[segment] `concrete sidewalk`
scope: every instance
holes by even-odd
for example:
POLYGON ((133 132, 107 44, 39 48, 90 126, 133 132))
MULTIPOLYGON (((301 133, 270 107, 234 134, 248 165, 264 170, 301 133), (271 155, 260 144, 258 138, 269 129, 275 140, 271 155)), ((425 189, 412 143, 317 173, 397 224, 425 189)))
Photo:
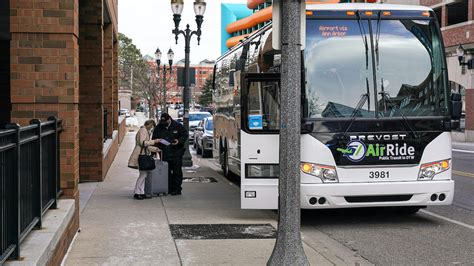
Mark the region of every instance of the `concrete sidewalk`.
POLYGON ((461 142, 453 141, 452 144, 452 148, 454 149, 468 151, 474 151, 474 142, 461 142))
MULTIPOLYGON (((132 198, 133 190, 138 172, 126 166, 134 144, 134 133, 128 133, 104 182, 96 184, 85 184, 84 198, 81 203, 81 231, 77 236, 64 262, 65 265, 217 265, 225 264, 236 265, 265 265, 271 254, 275 241, 274 229, 277 225, 275 212, 262 210, 240 210, 240 195, 238 187, 230 183, 217 172, 217 167, 209 160, 195 158, 194 163, 200 168, 184 170, 185 177, 195 177, 183 184, 183 196, 169 196, 139 201, 132 198)), ((313 228, 302 228, 305 251, 312 265, 365 265, 369 263, 352 251, 313 228)))

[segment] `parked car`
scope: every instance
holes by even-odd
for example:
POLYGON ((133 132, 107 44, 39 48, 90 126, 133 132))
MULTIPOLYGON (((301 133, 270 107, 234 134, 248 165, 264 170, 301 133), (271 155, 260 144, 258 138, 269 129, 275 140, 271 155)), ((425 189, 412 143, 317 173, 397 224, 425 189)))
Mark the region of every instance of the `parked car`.
POLYGON ((213 108, 211 107, 202 107, 201 106, 200 111, 204 112, 208 112, 212 114, 213 114, 213 108))
POLYGON ((128 109, 122 108, 119 110, 119 115, 124 115, 126 117, 130 117, 130 111, 129 113, 128 109))
POLYGON ((196 150, 197 154, 201 154, 203 158, 212 157, 213 143, 213 117, 208 117, 203 119, 195 130, 194 137, 194 146, 196 150))
POLYGON ((190 112, 189 115, 189 143, 193 143, 194 139, 194 132, 196 127, 197 127, 201 120, 208 117, 212 117, 212 115, 208 112, 190 112))

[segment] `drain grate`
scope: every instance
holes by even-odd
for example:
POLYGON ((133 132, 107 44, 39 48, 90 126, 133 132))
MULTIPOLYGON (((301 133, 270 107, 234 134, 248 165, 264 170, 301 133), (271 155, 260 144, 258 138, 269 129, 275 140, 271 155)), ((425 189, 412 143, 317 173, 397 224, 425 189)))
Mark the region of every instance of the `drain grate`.
POLYGON ((183 177, 183 183, 214 183, 218 181, 215 178, 211 177, 183 177))
POLYGON ((195 240, 218 239, 267 239, 276 238, 276 230, 272 225, 268 224, 170 224, 171 233, 174 239, 195 240))

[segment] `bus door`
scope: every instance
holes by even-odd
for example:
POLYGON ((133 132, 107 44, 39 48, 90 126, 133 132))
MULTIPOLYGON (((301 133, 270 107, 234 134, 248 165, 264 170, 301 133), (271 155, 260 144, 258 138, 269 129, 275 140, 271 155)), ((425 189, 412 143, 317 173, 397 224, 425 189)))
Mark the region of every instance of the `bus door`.
POLYGON ((278 209, 279 148, 280 108, 280 75, 275 73, 247 73, 242 75, 242 95, 241 99, 242 103, 241 130, 241 207, 245 209, 278 209))

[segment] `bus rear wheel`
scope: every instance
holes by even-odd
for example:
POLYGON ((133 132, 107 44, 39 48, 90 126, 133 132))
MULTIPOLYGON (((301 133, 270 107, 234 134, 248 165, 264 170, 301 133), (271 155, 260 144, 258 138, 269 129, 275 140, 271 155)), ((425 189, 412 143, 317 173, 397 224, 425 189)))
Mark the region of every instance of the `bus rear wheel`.
POLYGON ((226 148, 224 148, 221 153, 221 162, 222 160, 221 167, 222 169, 225 177, 228 177, 229 175, 228 157, 228 153, 226 148))

